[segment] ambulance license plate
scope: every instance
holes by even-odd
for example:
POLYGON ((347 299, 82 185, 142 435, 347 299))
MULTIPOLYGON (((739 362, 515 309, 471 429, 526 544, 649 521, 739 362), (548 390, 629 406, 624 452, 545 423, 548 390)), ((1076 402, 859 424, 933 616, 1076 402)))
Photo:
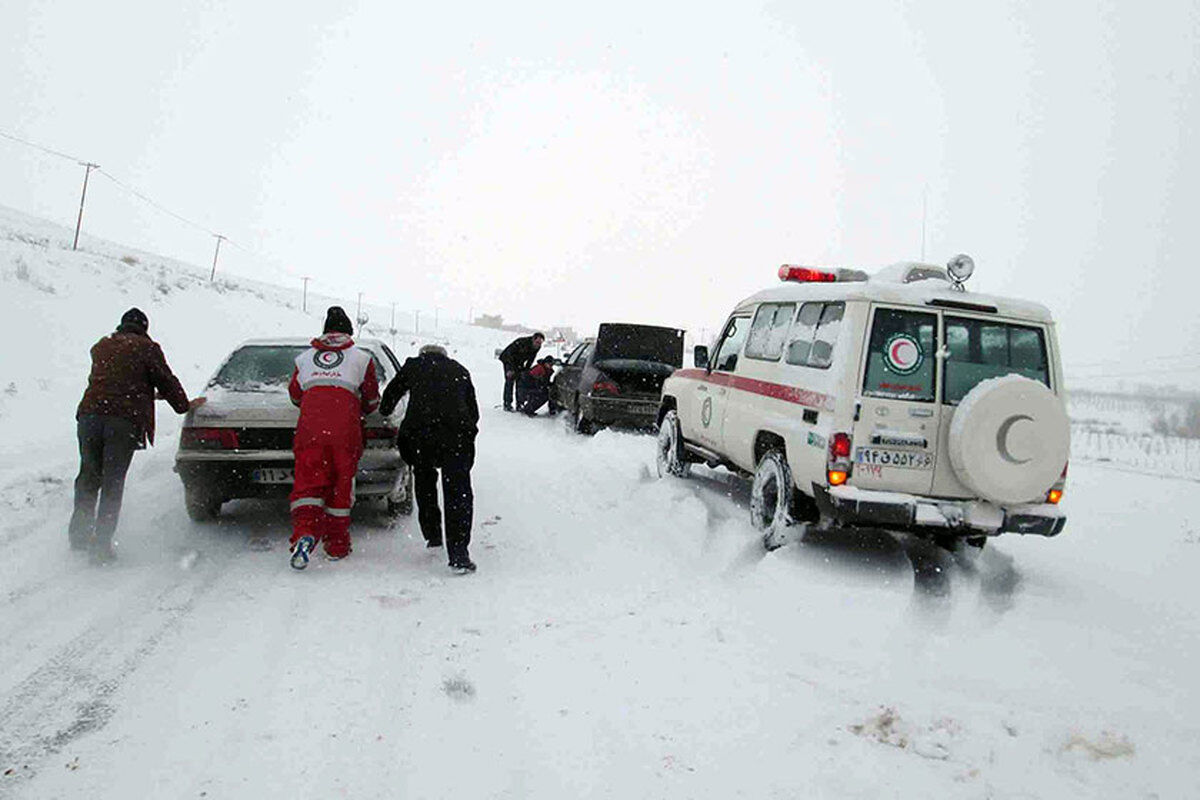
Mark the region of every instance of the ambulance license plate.
POLYGON ((931 454, 926 451, 904 451, 879 448, 858 448, 856 452, 856 462, 862 464, 918 470, 930 470, 933 466, 933 459, 931 454))
POLYGON ((256 483, 273 484, 290 484, 294 482, 294 470, 289 468, 264 468, 251 471, 251 480, 256 483))

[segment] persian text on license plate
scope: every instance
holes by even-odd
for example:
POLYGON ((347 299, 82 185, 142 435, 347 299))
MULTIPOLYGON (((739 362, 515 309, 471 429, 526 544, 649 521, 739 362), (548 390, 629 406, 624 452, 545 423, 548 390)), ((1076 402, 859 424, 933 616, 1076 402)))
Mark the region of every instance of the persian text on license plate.
POLYGON ((930 470, 933 465, 933 459, 930 453, 923 451, 904 451, 879 448, 859 448, 856 452, 856 463, 919 470, 930 470))
POLYGON ((287 468, 264 468, 251 471, 251 477, 252 481, 257 483, 280 484, 290 484, 294 482, 294 473, 293 469, 287 468))

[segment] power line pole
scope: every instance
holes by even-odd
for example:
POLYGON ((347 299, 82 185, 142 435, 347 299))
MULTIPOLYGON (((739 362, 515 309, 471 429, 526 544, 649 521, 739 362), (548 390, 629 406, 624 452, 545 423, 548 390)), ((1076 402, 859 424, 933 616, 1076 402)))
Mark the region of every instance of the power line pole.
POLYGON ((85 166, 85 176, 81 196, 81 200, 73 242, 72 251, 77 250, 77 246, 80 232, 89 177, 90 173, 93 169, 99 169, 99 165, 89 162, 82 162, 81 165, 85 166))
POLYGON ((210 283, 215 279, 215 273, 221 244, 226 238, 225 236, 218 234, 214 234, 216 240, 216 244, 210 277, 210 283))
POLYGON ((302 306, 302 310, 305 314, 307 311, 307 290, 308 282, 312 279, 306 276, 302 278, 303 283, 302 306))
POLYGON ((363 293, 359 291, 358 295, 356 316, 356 320, 361 320, 362 314, 362 299, 363 293))
POLYGON ((420 310, 414 311, 415 319, 415 335, 419 335, 419 320, 420 310))

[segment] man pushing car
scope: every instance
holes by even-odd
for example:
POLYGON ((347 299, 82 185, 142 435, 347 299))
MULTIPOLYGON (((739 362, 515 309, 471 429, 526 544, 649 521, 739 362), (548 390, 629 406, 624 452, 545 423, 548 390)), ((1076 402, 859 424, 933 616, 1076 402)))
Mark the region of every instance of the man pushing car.
POLYGON ((312 346, 295 359, 296 366, 289 387, 290 400, 301 409, 293 444, 295 462, 293 491, 290 496, 293 531, 291 538, 291 567, 304 570, 317 541, 321 541, 330 560, 342 559, 351 553, 350 517, 354 496, 354 479, 363 449, 362 417, 373 412, 381 400, 372 355, 354 344, 352 323, 341 307, 329 307, 321 336, 311 341, 312 346))

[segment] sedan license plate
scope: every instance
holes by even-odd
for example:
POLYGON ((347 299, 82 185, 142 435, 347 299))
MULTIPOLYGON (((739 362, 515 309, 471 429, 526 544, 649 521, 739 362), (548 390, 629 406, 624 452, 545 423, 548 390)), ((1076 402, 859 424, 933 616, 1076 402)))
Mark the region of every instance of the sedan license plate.
POLYGON ((927 470, 932 469, 933 461, 931 454, 925 451, 904 451, 879 448, 859 448, 856 452, 856 462, 862 464, 918 470, 927 470))
POLYGON ((264 468, 251 471, 251 477, 252 481, 257 483, 276 484, 290 484, 294 482, 294 471, 290 468, 264 468))

